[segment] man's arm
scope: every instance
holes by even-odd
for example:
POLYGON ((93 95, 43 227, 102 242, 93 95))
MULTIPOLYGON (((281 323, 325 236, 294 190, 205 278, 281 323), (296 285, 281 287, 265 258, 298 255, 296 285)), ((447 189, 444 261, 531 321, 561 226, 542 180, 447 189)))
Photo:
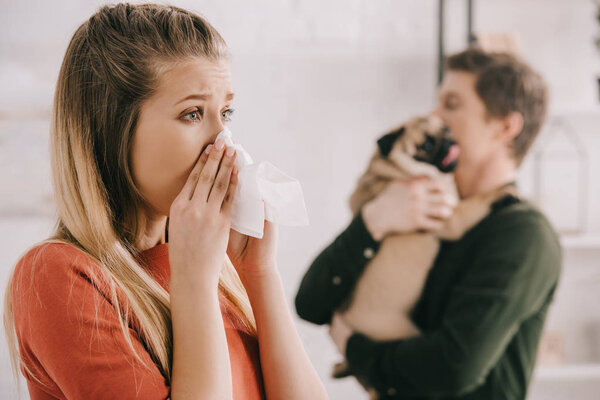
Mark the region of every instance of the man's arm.
POLYGON ((375 255, 384 237, 392 233, 413 232, 419 230, 439 230, 443 225, 443 220, 452 214, 452 210, 456 204, 453 197, 447 195, 444 187, 440 182, 423 177, 406 180, 391 181, 378 196, 365 204, 346 230, 339 235, 334 242, 317 257, 304 277, 296 298, 296 309, 301 318, 317 324, 325 324, 331 321, 333 311, 352 291, 358 278, 371 258, 375 255))
POLYGON ((540 216, 513 212, 513 215, 495 215, 494 228, 489 235, 480 239, 481 246, 474 250, 474 261, 472 267, 454 288, 448 300, 448 305, 440 329, 410 339, 379 343, 372 341, 361 334, 353 334, 347 342, 346 357, 353 372, 363 377, 381 393, 394 393, 398 395, 435 395, 464 393, 472 390, 484 382, 488 373, 496 364, 524 320, 534 315, 546 304, 556 285, 560 271, 560 247, 552 230, 540 216))
POLYGON ((365 226, 361 213, 359 213, 345 230, 325 249, 321 252, 313 262, 303 279, 295 299, 295 304, 298 315, 303 319, 318 324, 325 324, 330 322, 333 312, 348 296, 353 289, 358 278, 381 244, 373 238, 365 226))

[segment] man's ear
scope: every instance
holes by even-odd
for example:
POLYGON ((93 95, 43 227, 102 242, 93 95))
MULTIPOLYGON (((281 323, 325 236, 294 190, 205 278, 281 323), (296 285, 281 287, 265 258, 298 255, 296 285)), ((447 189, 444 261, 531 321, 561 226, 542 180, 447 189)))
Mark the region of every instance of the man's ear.
POLYGON ((507 140, 508 142, 512 142, 522 131, 524 123, 523 115, 517 111, 513 111, 506 116, 501 119, 501 136, 507 140))

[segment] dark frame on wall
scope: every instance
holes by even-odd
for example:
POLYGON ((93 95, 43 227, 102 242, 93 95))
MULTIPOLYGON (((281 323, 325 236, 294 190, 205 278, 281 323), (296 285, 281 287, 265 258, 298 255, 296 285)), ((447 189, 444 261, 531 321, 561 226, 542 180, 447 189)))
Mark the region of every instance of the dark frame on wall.
MULTIPOLYGON (((444 34, 445 6, 445 0, 438 0, 438 71, 437 84, 439 85, 443 79, 444 67, 444 59, 445 55, 444 50, 444 34)), ((473 8, 474 0, 467 0, 467 43, 470 45, 475 42, 476 38, 473 32, 473 8)))

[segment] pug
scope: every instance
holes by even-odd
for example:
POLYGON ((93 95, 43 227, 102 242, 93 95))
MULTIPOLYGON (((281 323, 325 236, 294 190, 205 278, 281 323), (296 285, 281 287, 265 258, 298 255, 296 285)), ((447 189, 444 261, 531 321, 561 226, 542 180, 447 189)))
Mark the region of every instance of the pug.
MULTIPOLYGON (((350 208, 355 216, 363 205, 375 197, 393 180, 426 176, 439 182, 457 201, 457 205, 451 217, 446 220, 443 228, 435 232, 414 232, 388 235, 382 241, 378 251, 366 267, 352 293, 338 311, 345 322, 355 331, 363 334, 374 340, 383 341, 414 337, 421 333, 410 318, 411 312, 419 298, 424 286, 426 278, 433 264, 440 247, 440 240, 458 240, 489 213, 494 202, 506 194, 516 195, 512 186, 506 186, 488 193, 477 195, 458 201, 458 193, 454 181, 453 172, 458 163, 459 147, 441 120, 433 116, 413 118, 398 128, 380 138, 377 142, 377 149, 371 158, 366 172, 361 176, 355 189, 350 198, 350 208)), ((335 364, 332 375, 337 378, 352 375, 346 363, 335 364)), ((377 395, 371 391, 373 399, 377 395)))

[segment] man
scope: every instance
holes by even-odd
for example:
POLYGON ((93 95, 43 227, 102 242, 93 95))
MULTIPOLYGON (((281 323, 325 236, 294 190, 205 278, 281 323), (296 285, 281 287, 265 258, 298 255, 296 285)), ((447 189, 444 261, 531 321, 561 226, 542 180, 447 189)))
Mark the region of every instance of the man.
MULTIPOLYGON (((296 298, 296 308, 300 317, 317 324, 331 324, 330 333, 339 350, 344 354, 354 374, 376 390, 382 399, 525 399, 534 366, 539 339, 560 273, 562 255, 557 236, 547 220, 534 206, 515 197, 506 197, 495 203, 491 214, 456 242, 443 242, 419 302, 411 316, 422 333, 416 337, 388 342, 376 342, 348 328, 335 310, 351 292, 356 281, 386 235, 424 229, 437 230, 453 208, 451 201, 441 194, 432 181, 415 180, 410 182, 393 182, 375 199, 367 203, 346 229, 315 259, 303 279, 296 298)), ((507 54, 489 54, 477 49, 469 49, 447 59, 446 74, 439 91, 439 104, 434 112, 445 121, 461 149, 455 177, 460 196, 464 198, 515 183, 517 169, 541 128, 546 113, 547 89, 541 77, 521 60, 507 54)))

